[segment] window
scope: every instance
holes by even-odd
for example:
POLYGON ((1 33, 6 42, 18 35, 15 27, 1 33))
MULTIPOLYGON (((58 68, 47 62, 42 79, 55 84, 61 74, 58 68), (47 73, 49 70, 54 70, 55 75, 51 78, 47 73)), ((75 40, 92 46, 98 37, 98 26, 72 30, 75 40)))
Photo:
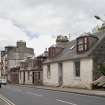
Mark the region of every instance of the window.
POLYGON ((74 62, 75 68, 75 75, 76 77, 80 77, 80 61, 76 61, 74 62))
POLYGON ((47 78, 50 79, 51 74, 50 65, 49 63, 47 66, 47 78))
POLYGON ((40 80, 40 72, 38 72, 38 80, 40 80))
POLYGON ((83 51, 83 45, 79 45, 78 48, 79 51, 83 51))
POLYGON ((88 50, 88 37, 86 36, 84 37, 78 38, 77 41, 77 52, 83 52, 88 50))

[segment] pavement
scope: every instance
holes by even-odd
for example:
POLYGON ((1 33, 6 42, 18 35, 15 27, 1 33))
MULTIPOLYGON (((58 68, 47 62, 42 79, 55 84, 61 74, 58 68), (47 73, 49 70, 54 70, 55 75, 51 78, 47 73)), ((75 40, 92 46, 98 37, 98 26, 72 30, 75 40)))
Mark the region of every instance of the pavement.
POLYGON ((77 94, 69 92, 64 92, 55 90, 53 91, 49 89, 48 91, 48 89, 36 88, 25 86, 8 85, 4 85, 6 86, 2 86, 2 88, 0 90, 0 94, 1 94, 5 97, 9 99, 11 101, 16 105, 105 105, 105 97, 89 96, 90 95, 77 94))
POLYGON ((20 86, 25 87, 23 86, 34 88, 45 89, 49 90, 58 91, 66 92, 80 94, 87 95, 96 96, 105 97, 105 89, 103 90, 98 89, 96 90, 80 89, 72 88, 56 87, 44 86, 39 86, 27 85, 23 85, 17 84, 20 86))

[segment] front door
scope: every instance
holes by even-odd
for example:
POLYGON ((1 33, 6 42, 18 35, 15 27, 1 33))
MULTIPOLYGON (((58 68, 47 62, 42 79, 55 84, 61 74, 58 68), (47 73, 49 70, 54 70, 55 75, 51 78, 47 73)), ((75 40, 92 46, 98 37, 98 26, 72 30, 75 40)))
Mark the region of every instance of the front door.
POLYGON ((25 72, 23 72, 23 84, 25 84, 25 72))
POLYGON ((33 84, 38 85, 40 84, 40 72, 33 72, 33 84))
POLYGON ((35 72, 33 72, 32 77, 32 82, 34 85, 35 81, 35 72))
POLYGON ((59 85, 60 86, 62 86, 63 82, 63 74, 62 63, 59 63, 58 66, 58 75, 59 79, 58 77, 59 85))

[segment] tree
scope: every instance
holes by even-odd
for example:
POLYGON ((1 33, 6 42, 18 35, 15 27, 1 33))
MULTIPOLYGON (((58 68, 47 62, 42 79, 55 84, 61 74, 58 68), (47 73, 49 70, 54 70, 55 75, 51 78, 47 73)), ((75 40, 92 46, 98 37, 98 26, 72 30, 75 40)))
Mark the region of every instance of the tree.
POLYGON ((100 65, 100 69, 99 69, 101 73, 105 76, 105 64, 101 64, 103 65, 100 65))

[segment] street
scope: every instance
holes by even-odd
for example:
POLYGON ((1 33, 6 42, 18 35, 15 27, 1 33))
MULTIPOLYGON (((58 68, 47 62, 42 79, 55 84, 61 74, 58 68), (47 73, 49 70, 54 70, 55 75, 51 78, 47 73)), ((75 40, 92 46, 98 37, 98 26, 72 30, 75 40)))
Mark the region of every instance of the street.
POLYGON ((10 100, 16 105, 105 105, 105 98, 103 97, 99 97, 93 96, 83 95, 72 93, 63 92, 55 91, 40 89, 34 88, 24 87, 12 85, 4 85, 6 86, 2 86, 2 88, 0 90, 0 94, 1 94, 10 100))

